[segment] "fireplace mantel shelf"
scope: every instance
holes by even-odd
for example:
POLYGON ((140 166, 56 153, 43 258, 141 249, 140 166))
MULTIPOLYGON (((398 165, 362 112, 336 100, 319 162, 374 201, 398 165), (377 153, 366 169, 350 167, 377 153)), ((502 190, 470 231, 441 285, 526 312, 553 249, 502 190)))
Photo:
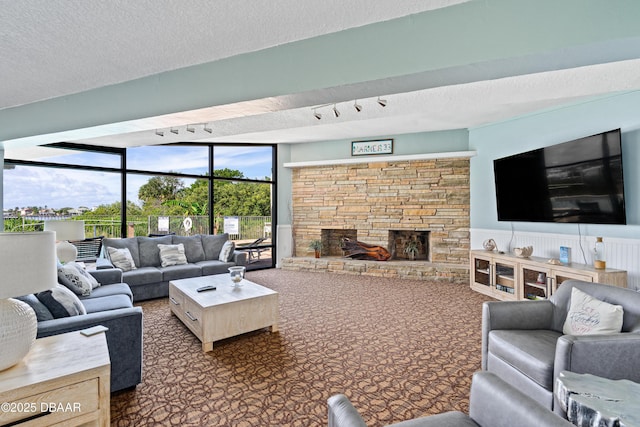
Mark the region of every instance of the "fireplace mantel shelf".
POLYGON ((389 162, 410 161, 436 159, 451 158, 468 158, 473 157, 477 154, 476 151, 458 151, 456 152, 426 153, 422 154, 377 156, 359 156, 350 158, 312 161, 293 162, 285 163, 283 166, 287 168, 313 167, 318 166, 327 166, 345 164, 374 163, 381 162, 389 162))

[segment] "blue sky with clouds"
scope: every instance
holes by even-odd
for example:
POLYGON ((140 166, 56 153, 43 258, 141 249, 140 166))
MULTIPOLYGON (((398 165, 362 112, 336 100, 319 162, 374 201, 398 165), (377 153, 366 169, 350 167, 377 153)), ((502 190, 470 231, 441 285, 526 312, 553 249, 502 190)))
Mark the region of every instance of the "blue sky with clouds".
MULTIPOLYGON (((21 166, 15 168, 4 170, 4 209, 31 206, 46 206, 55 209, 84 206, 90 208, 103 204, 109 204, 120 200, 120 175, 116 173, 107 173, 64 169, 21 166)), ((153 146, 127 150, 128 169, 171 171, 192 174, 205 174, 208 167, 207 148, 194 146, 172 147, 153 146)), ((215 146, 214 151, 214 169, 226 168, 240 170, 246 178, 262 179, 272 176, 271 170, 272 162, 270 146, 215 146)), ((80 153, 55 159, 47 158, 39 160, 61 163, 86 164, 98 166, 118 167, 119 163, 113 161, 114 156, 96 155, 89 153, 80 153)), ((137 175, 129 174, 127 178, 127 198, 138 203, 138 189, 154 175, 137 175)), ((189 186, 194 179, 184 179, 185 186, 189 186)))

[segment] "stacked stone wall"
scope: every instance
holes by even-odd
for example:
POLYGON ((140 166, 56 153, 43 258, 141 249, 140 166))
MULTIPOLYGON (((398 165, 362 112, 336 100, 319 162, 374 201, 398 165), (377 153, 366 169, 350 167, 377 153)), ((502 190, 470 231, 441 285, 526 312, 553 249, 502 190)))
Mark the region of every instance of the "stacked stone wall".
POLYGON ((470 213, 469 159, 452 158, 409 161, 385 162, 293 168, 292 180, 294 255, 300 257, 308 256, 311 252, 308 247, 311 240, 321 240, 321 229, 357 229, 358 240, 375 245, 388 246, 389 230, 430 231, 430 262, 435 266, 462 268, 468 270, 470 237, 469 232, 470 213))

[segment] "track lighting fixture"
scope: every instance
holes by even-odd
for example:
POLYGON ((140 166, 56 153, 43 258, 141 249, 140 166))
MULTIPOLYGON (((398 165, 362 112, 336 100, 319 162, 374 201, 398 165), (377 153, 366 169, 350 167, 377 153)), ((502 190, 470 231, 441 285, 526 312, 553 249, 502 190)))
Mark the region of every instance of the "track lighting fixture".
MULTIPOLYGON (((334 104, 328 103, 330 104, 325 104, 316 106, 311 108, 313 112, 314 117, 318 120, 322 120, 322 114, 316 110, 318 109, 329 108, 332 106, 332 110, 333 114, 336 118, 340 117, 341 113, 337 108, 337 103, 332 103, 334 104)), ((379 95, 376 101, 378 105, 382 107, 386 107, 388 103, 387 99, 382 99, 379 95)), ((359 114, 363 110, 363 106, 359 103, 357 99, 354 102, 353 107, 359 114)))
POLYGON ((187 126, 186 128, 186 132, 187 131, 191 133, 195 133, 195 128, 192 126, 187 126))
POLYGON ((159 130, 156 130, 155 134, 158 136, 162 137, 164 136, 164 132, 159 130))
POLYGON ((171 128, 170 131, 172 133, 178 135, 179 131, 178 129, 171 128))
POLYGON ((211 134, 213 130, 212 129, 212 128, 207 126, 207 124, 205 124, 203 130, 208 133, 211 134))

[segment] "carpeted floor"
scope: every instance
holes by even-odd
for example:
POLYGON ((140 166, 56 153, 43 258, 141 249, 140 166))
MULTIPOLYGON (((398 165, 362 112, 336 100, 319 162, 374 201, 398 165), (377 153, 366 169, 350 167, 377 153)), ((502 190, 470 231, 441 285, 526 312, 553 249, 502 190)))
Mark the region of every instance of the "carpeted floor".
POLYGON ((280 295, 280 333, 258 331, 214 343, 214 352, 202 353, 200 342, 169 311, 166 299, 143 302, 144 318, 144 363, 143 382, 134 390, 113 394, 111 402, 112 426, 326 426, 326 399, 336 393, 344 393, 350 398, 370 427, 450 410, 467 411, 471 374, 480 368, 481 303, 489 299, 463 285, 269 269, 247 273, 248 279, 278 291, 280 295))

